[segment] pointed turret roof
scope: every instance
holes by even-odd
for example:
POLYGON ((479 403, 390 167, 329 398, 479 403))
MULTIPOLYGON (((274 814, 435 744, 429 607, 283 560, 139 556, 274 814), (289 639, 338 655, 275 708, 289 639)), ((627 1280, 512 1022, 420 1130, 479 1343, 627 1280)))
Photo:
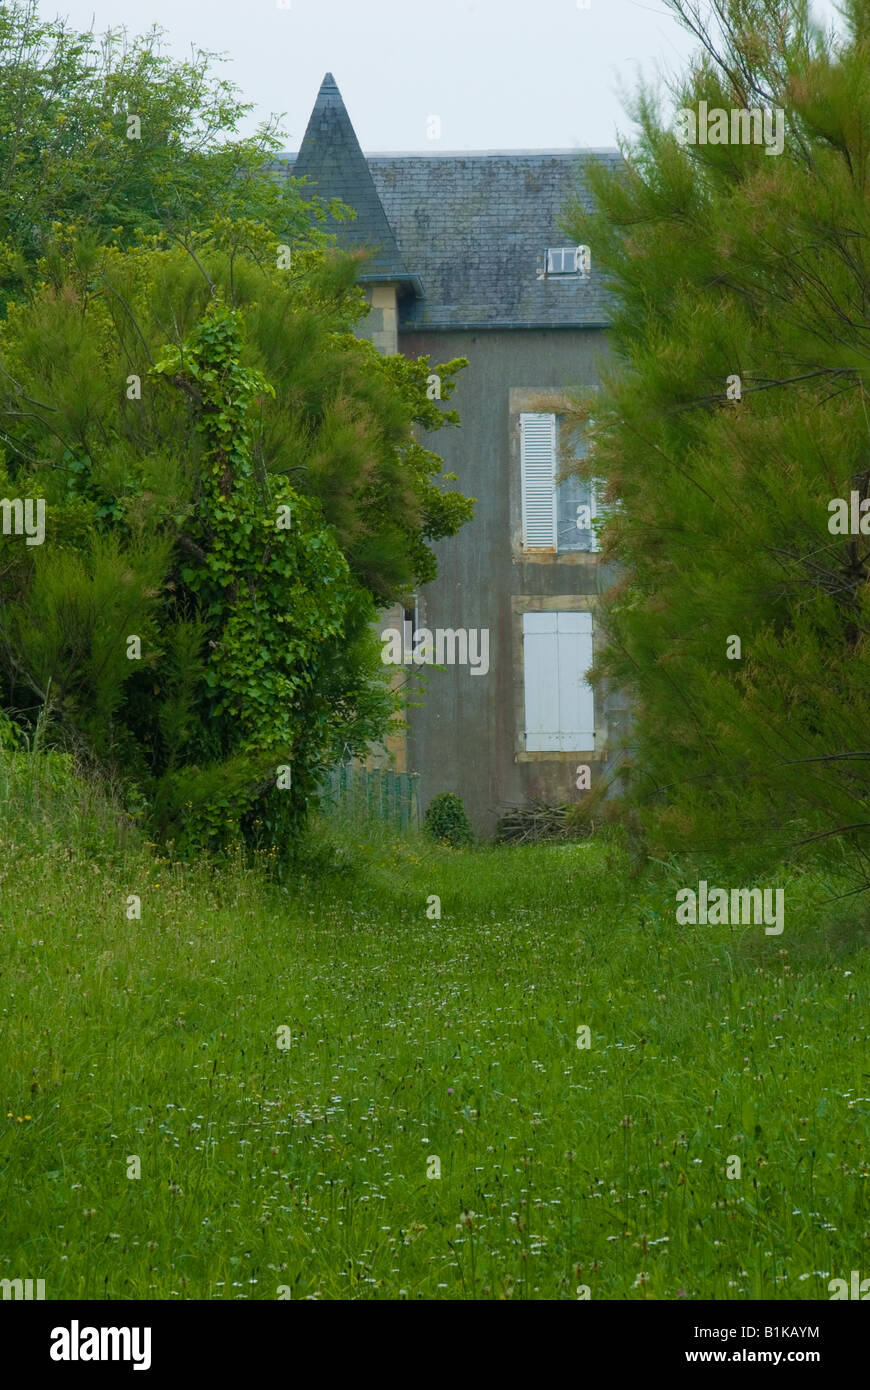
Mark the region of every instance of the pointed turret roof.
POLYGON ((328 72, 322 82, 293 170, 294 177, 308 176, 314 193, 326 200, 337 198, 355 209, 357 216, 354 221, 338 222, 327 218, 326 228, 337 235, 339 245, 347 249, 367 248, 376 252, 361 280, 412 280, 406 267, 335 80, 328 72))

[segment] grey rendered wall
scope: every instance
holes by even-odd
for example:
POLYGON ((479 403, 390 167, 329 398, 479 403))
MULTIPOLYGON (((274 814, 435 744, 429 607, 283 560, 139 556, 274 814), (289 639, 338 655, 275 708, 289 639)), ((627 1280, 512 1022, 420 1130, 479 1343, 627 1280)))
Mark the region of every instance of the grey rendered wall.
POLYGON ((525 754, 522 723, 522 612, 552 608, 596 610, 597 596, 613 580, 593 555, 524 557, 520 547, 519 410, 535 409, 537 395, 597 382, 596 366, 606 351, 603 330, 501 330, 400 334, 399 349, 408 356, 429 354, 433 366, 460 355, 470 359, 451 401, 462 417, 461 428, 446 427, 425 440, 445 459, 445 470, 457 473, 461 491, 476 498, 475 517, 459 534, 436 545, 440 577, 420 593, 418 623, 429 628, 490 629, 490 673, 473 676, 469 667, 424 668, 423 706, 410 712, 407 766, 420 774, 421 810, 441 790, 460 794, 478 834, 492 834, 499 812, 532 796, 558 802, 577 798, 576 766, 589 764, 594 786, 603 769, 622 714, 614 700, 596 699, 596 747, 579 753, 525 754))

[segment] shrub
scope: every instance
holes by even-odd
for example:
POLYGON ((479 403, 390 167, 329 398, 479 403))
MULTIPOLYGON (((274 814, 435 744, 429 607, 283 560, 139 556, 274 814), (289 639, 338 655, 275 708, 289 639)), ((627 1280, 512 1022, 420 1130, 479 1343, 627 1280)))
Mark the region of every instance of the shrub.
POLYGON ((425 815, 424 824, 427 831, 434 838, 455 848, 468 847, 474 843, 474 836, 461 799, 453 793, 440 793, 430 802, 425 815))

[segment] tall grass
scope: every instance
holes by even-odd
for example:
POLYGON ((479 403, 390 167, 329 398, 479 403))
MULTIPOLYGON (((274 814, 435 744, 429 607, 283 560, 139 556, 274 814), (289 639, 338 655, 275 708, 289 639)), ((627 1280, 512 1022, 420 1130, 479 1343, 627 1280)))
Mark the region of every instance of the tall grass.
POLYGON ((810 874, 787 881, 785 933, 767 938, 761 928, 677 928, 673 911, 679 866, 629 878, 621 850, 602 843, 452 851, 411 835, 337 823, 315 826, 291 883, 241 863, 172 865, 135 835, 120 843, 114 814, 72 779, 67 765, 8 752, 0 756, 0 1012, 3 1085, 0 1150, 4 1207, 0 1278, 45 1278, 47 1298, 271 1299, 292 1298, 571 1298, 586 1285, 593 1299, 828 1298, 827 1280, 868 1268, 867 922, 862 897, 829 905, 838 883, 810 874), (725 1177, 730 1155, 741 1159, 741 1177, 725 1177), (141 899, 141 919, 128 916, 130 894, 141 899), (581 1026, 591 1028, 591 1048, 577 1048, 581 1026))

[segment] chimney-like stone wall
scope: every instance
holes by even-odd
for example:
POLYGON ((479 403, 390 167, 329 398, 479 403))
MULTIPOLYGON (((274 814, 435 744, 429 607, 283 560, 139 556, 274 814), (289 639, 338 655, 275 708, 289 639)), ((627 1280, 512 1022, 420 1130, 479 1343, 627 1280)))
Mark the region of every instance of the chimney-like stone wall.
POLYGON ((394 354, 398 352, 398 300, 397 285, 389 283, 372 285, 366 288, 366 297, 372 306, 369 314, 360 324, 357 329, 358 336, 371 340, 379 350, 386 354, 394 354))

